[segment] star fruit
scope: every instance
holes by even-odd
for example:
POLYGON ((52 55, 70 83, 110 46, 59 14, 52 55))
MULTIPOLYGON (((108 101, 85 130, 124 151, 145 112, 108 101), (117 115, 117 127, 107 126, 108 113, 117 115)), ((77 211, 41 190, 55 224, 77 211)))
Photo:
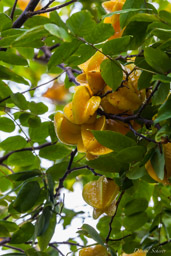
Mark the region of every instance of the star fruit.
MULTIPOLYGON (((120 26, 120 16, 119 14, 115 14, 113 15, 104 19, 104 23, 108 23, 112 24, 112 25, 114 29, 115 33, 111 38, 110 36, 109 40, 111 39, 118 38, 122 36, 123 31, 120 26)), ((107 1, 102 4, 103 7, 108 13, 122 10, 122 8, 125 2, 125 0, 115 0, 113 1, 107 1)))
POLYGON ((152 165, 150 159, 145 165, 145 167, 147 171, 151 178, 158 182, 163 184, 166 185, 170 184, 168 179, 171 177, 171 143, 166 143, 168 144, 163 144, 164 157, 165 157, 164 177, 162 181, 157 175, 152 165))
POLYGON ((71 122, 75 124, 83 124, 89 122, 94 122, 96 115, 96 111, 99 107, 100 106, 101 98, 98 96, 92 96, 90 91, 87 85, 83 85, 76 87, 76 91, 73 97, 73 99, 71 103, 67 104, 64 108, 64 114, 67 119, 71 122))
POLYGON ((105 83, 102 77, 101 76, 100 69, 100 65, 106 57, 101 53, 98 50, 91 58, 84 63, 78 66, 82 71, 83 69, 83 73, 77 76, 76 81, 82 84, 88 84, 93 94, 96 94, 104 89, 105 83))
MULTIPOLYGON (((136 70, 137 71, 133 71, 129 76, 128 79, 129 80, 124 82, 122 87, 121 87, 116 91, 110 93, 102 99, 102 106, 104 110, 108 113, 117 114, 125 112, 130 113, 136 110, 140 107, 143 102, 145 98, 145 91, 143 90, 138 90, 138 81, 140 74, 140 72, 136 70)), ((129 73, 134 69, 134 65, 126 65, 125 70, 129 73)), ((106 93, 112 89, 108 86, 106 86, 104 90, 104 93, 106 93)))
POLYGON ((91 130, 96 130, 100 131, 105 130, 107 124, 106 123, 106 118, 103 116, 99 118, 92 124, 85 124, 81 126, 81 134, 83 143, 85 150, 88 154, 87 153, 87 157, 89 160, 95 158, 97 156, 107 154, 112 152, 112 150, 100 144, 95 138, 91 130), (93 157, 94 155, 95 157, 93 157))
POLYGON ((54 121, 55 129, 57 136, 61 142, 65 143, 66 144, 76 145, 81 139, 81 127, 78 125, 72 123, 67 119, 65 117, 62 112, 58 112, 55 114, 54 121))
POLYGON ((93 218, 96 219, 102 214, 105 213, 109 216, 113 216, 115 212, 116 208, 116 196, 117 196, 119 192, 119 188, 117 184, 114 181, 103 176, 101 176, 98 180, 92 181, 86 184, 83 189, 83 198, 86 202, 86 203, 90 205, 94 208, 93 213, 93 218))
POLYGON ((106 248, 100 245, 97 245, 94 247, 81 249, 79 253, 79 256, 110 256, 110 254, 108 253, 106 248))

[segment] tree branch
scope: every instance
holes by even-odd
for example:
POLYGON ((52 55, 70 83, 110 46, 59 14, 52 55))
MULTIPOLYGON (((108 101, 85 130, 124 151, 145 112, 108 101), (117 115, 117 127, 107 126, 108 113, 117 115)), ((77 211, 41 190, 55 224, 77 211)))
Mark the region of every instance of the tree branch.
POLYGON ((16 7, 18 0, 15 0, 15 2, 12 9, 10 16, 13 21, 13 18, 16 7))
POLYGON ((112 224, 115 217, 117 213, 118 208, 121 200, 125 192, 126 191, 122 191, 116 203, 116 210, 114 214, 111 218, 111 220, 109 224, 109 230, 108 234, 106 238, 106 243, 108 243, 112 230, 112 224))
POLYGON ((15 153, 19 152, 28 151, 39 150, 45 147, 46 147, 56 144, 56 142, 50 143, 52 142, 49 142, 45 143, 36 147, 29 147, 16 150, 12 151, 8 153, 2 157, 0 159, 0 164, 4 162, 4 161, 8 159, 9 156, 15 153))
POLYGON ((40 10, 39 10, 32 12, 31 13, 31 9, 28 13, 29 18, 31 16, 33 16, 39 14, 41 14, 51 12, 57 10, 58 10, 73 3, 79 1, 77 0, 72 0, 63 4, 59 5, 58 6, 47 9, 45 9, 45 7, 40 10))
POLYGON ((74 158, 77 153, 77 148, 75 148, 75 150, 71 152, 70 160, 66 171, 62 178, 59 179, 59 184, 57 188, 56 189, 55 197, 58 196, 58 193, 61 188, 63 188, 63 184, 66 178, 73 170, 71 168, 74 158))
POLYGON ((7 245, 6 244, 2 246, 4 247, 18 251, 24 253, 24 250, 21 249, 16 247, 7 245))
POLYGON ((33 12, 36 7, 40 1, 41 0, 30 0, 30 1, 26 8, 18 18, 15 22, 14 22, 12 27, 15 28, 20 28, 25 22, 29 17, 28 14, 28 12, 33 12))

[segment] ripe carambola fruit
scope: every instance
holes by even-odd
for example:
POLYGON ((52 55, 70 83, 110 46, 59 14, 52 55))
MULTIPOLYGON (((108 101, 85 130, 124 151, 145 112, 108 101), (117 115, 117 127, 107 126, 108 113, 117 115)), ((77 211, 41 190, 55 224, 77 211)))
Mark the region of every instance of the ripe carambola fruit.
POLYGON ((162 181, 157 175, 152 165, 150 160, 146 163, 145 167, 147 171, 151 178, 152 178, 156 181, 165 185, 166 185, 170 184, 168 179, 171 177, 171 143, 166 143, 168 144, 163 144, 163 148, 165 160, 165 162, 164 177, 162 181))
POLYGON ((92 181, 86 184, 83 189, 83 199, 90 205, 94 208, 93 213, 93 218, 96 219, 102 214, 105 213, 109 216, 113 216, 115 212, 116 208, 116 196, 118 195, 119 191, 119 186, 111 179, 109 179, 103 176, 101 176, 98 180, 94 181, 92 181))
POLYGON ((92 96, 88 86, 84 85, 82 85, 75 88, 76 91, 73 97, 73 98, 72 102, 66 105, 64 109, 64 114, 67 119, 71 122, 75 124, 81 124, 89 122, 91 122, 91 118, 94 123, 96 115, 96 110, 99 108, 101 100, 101 98, 97 96, 92 96))
POLYGON ((81 250, 80 249, 79 256, 110 256, 110 254, 108 253, 106 248, 100 245, 97 245, 97 246, 89 248, 85 248, 81 250))

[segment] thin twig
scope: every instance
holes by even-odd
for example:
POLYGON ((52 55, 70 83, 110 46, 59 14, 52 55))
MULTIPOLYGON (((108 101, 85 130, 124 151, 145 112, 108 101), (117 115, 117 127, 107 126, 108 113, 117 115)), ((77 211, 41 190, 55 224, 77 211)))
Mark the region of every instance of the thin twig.
MULTIPOLYGON (((29 89, 22 92, 20 93, 23 94, 24 94, 31 91, 36 90, 36 89, 41 87, 42 86, 47 85, 47 84, 52 82, 56 80, 64 73, 65 73, 65 71, 59 74, 59 75, 52 79, 47 82, 46 82, 35 87, 29 89)), ((9 99, 10 99, 11 96, 10 95, 5 98, 1 100, 0 99, 0 103, 1 103, 9 99)))
POLYGON ((62 255, 62 256, 66 256, 53 244, 50 244, 48 245, 58 251, 58 253, 62 255))
POLYGON ((159 143, 154 140, 141 134, 135 130, 131 124, 129 122, 129 126, 130 130, 134 133, 134 135, 142 138, 150 142, 152 142, 157 144, 159 143))
POLYGON ((41 10, 44 10, 48 8, 55 0, 50 0, 52 1, 48 1, 50 2, 46 4, 41 10))
POLYGON ((122 191, 116 203, 116 209, 114 214, 111 218, 111 220, 109 224, 109 230, 108 234, 106 238, 106 243, 108 243, 112 230, 112 224, 115 217, 117 213, 118 208, 121 200, 125 192, 126 191, 122 191))
POLYGON ((72 0, 70 1, 65 3, 48 9, 41 8, 43 9, 35 11, 34 12, 30 11, 26 14, 30 17, 35 15, 40 14, 51 12, 57 10, 58 10, 71 4, 78 1, 79 0, 72 0))
POLYGON ((77 153, 77 148, 75 148, 75 150, 71 152, 70 159, 67 169, 65 173, 62 178, 59 179, 59 183, 57 189, 56 187, 56 192, 55 197, 58 196, 58 193, 61 188, 63 188, 63 184, 66 178, 72 171, 71 167, 75 156, 77 153))
POLYGON ((7 245, 6 244, 2 246, 4 247, 18 251, 24 253, 24 250, 21 249, 16 247, 7 245))
POLYGON ((120 241, 132 235, 130 234, 126 235, 124 237, 116 239, 108 239, 108 241, 115 242, 120 241))
POLYGON ((36 147, 29 147, 16 150, 12 151, 8 153, 2 157, 0 159, 0 164, 4 162, 3 161, 7 160, 9 156, 13 154, 18 152, 29 151, 39 150, 45 147, 46 147, 56 144, 56 142, 49 142, 45 143, 36 147))
POLYGON ((13 21, 14 14, 18 0, 15 0, 14 5, 13 4, 12 10, 10 16, 13 21))
POLYGON ((96 173, 93 168, 92 168, 87 165, 84 166, 78 167, 76 167, 71 169, 70 171, 72 172, 77 170, 86 169, 90 170, 95 176, 102 176, 102 174, 96 173))

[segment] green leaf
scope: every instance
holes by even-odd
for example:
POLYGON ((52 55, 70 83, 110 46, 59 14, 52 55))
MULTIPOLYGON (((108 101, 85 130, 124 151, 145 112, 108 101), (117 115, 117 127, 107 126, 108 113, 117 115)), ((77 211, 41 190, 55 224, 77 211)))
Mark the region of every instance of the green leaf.
POLYGON ((82 229, 86 231, 90 237, 94 239, 97 243, 102 245, 102 246, 104 245, 104 241, 103 240, 96 230, 91 226, 87 224, 83 224, 82 229))
POLYGON ((159 74, 155 75, 153 75, 153 80, 158 80, 164 83, 168 83, 171 82, 171 77, 159 74))
POLYGON ((29 85, 29 83, 22 77, 18 75, 9 69, 5 67, 0 65, 0 78, 5 80, 9 80, 19 83, 27 85, 29 85))
POLYGON ((36 24, 36 26, 44 25, 48 23, 49 23, 49 19, 46 17, 40 16, 40 15, 38 16, 32 16, 31 19, 27 19, 25 23, 24 22, 24 27, 29 28, 34 28, 36 24))
POLYGON ((4 13, 0 13, 0 22, 1 20, 0 27, 0 31, 6 30, 12 27, 12 20, 4 13))
POLYGON ((121 66, 119 62, 114 60, 114 61, 107 59, 102 62, 100 66, 101 70, 101 75, 104 80, 108 86, 109 85, 113 90, 115 90, 120 86, 123 79, 123 72, 121 66))
POLYGON ((35 114, 36 115, 41 115, 47 112, 48 111, 48 107, 44 104, 41 102, 37 103, 33 101, 30 101, 28 106, 31 112, 35 114))
POLYGON ((168 95, 170 91, 170 84, 168 83, 161 83, 158 89, 155 93, 152 98, 152 103, 153 105, 157 105, 161 104, 166 100, 168 95))
POLYGON ((103 53, 107 55, 112 55, 110 56, 114 55, 119 54, 128 50, 128 48, 130 40, 130 36, 126 36, 124 37, 113 39, 111 40, 106 42, 103 46, 102 49, 103 53))
POLYGON ((13 206, 18 212, 22 213, 26 212, 32 208, 36 202, 39 196, 40 192, 40 188, 39 183, 35 181, 31 181, 24 184, 20 190, 13 204, 13 206))
POLYGON ((128 167, 126 163, 126 165, 121 162, 120 159, 117 159, 114 154, 114 156, 111 154, 109 154, 105 156, 102 156, 94 160, 87 161, 87 165, 95 169, 106 172, 117 172, 121 170, 121 168, 125 167, 125 165, 127 169, 128 167))
POLYGON ((35 250, 34 248, 31 248, 25 251, 26 255, 27 256, 49 256, 47 253, 35 250))
POLYGON ((122 28, 128 23, 129 19, 139 11, 145 10, 146 9, 142 7, 146 7, 143 0, 135 1, 137 0, 128 0, 130 1, 125 1, 125 3, 124 3, 120 17, 120 24, 122 28))
POLYGON ((56 225, 56 215, 57 214, 53 213, 52 217, 51 217, 49 225, 46 231, 39 237, 38 238, 38 243, 40 247, 40 248, 43 252, 47 247, 54 233, 56 225))
POLYGON ((139 13, 135 15, 130 19, 131 23, 132 21, 145 22, 152 22, 159 21, 159 20, 156 15, 144 13, 139 13))
POLYGON ((50 24, 45 24, 44 27, 49 33, 57 37, 61 38, 65 41, 70 41, 71 39, 68 33, 65 29, 58 26, 54 24, 52 24, 48 23, 50 24))
POLYGON ((43 142, 49 135, 49 124, 48 122, 44 122, 42 123, 36 127, 37 126, 31 126, 29 129, 29 135, 32 141, 39 142, 43 142))
POLYGON ((8 118, 4 117, 0 117, 0 130, 6 132, 13 132, 15 130, 15 126, 13 122, 13 121, 8 118))
POLYGON ((170 118, 171 118, 171 110, 170 112, 171 106, 171 96, 169 96, 168 100, 161 106, 159 110, 158 115, 154 122, 155 124, 164 120, 166 120, 170 118))
POLYGON ((123 33, 123 36, 127 36, 125 35, 131 36, 130 44, 129 45, 129 49, 133 49, 132 50, 136 49, 140 46, 141 46, 145 39, 146 33, 147 28, 149 24, 149 22, 145 22, 131 21, 126 27, 123 33))
POLYGON ((136 146, 136 142, 132 139, 126 136, 116 132, 110 131, 97 131, 93 130, 92 132, 95 137, 98 141, 99 143, 115 151, 120 151, 124 149, 132 146, 136 146))
POLYGON ((20 151, 22 152, 18 152, 11 154, 13 155, 10 155, 7 161, 9 165, 16 166, 28 166, 34 162, 35 161, 35 157, 32 152, 28 151, 22 151, 24 152, 20 151))
POLYGON ((62 20, 59 14, 57 13, 59 12, 50 12, 50 19, 51 23, 53 23, 60 27, 65 28, 63 29, 67 30, 67 26, 66 25, 62 20))
POLYGON ((22 136, 16 135, 17 136, 13 136, 6 139, 0 143, 0 147, 5 150, 7 151, 11 151, 20 149, 25 147, 27 143, 27 142, 22 136))
POLYGON ((42 214, 40 215, 36 224, 35 234, 36 238, 38 236, 44 235, 42 234, 45 233, 49 225, 51 216, 52 216, 51 212, 51 208, 50 206, 46 206, 43 210, 42 214))
POLYGON ((3 254, 3 256, 26 256, 26 254, 22 253, 6 253, 8 254, 3 254))
POLYGON ((37 176, 41 176, 42 173, 38 170, 32 170, 28 171, 18 172, 13 174, 7 175, 7 178, 11 179, 9 180, 19 181, 23 181, 30 178, 37 176))
POLYGON ((11 94, 11 96, 10 96, 13 103, 18 107, 23 110, 29 109, 28 108, 28 103, 26 99, 23 94, 19 93, 17 93, 13 94, 15 93, 11 94))
POLYGON ((157 28, 159 29, 154 29, 151 33, 155 36, 161 39, 162 40, 166 40, 171 38, 171 29, 167 29, 157 28))
POLYGON ((97 24, 91 32, 91 33, 86 36, 85 35, 85 40, 93 44, 96 44, 102 42, 106 40, 111 36, 114 34, 114 30, 111 24, 100 23, 98 24, 97 24))
POLYGON ((21 55, 17 55, 12 53, 6 52, 2 52, 1 50, 0 55, 0 60, 6 63, 12 64, 15 65, 27 66, 28 64, 27 60, 23 57, 21 55))
POLYGON ((0 99, 3 99, 9 96, 10 96, 10 95, 12 92, 8 85, 6 84, 2 81, 0 81, 0 99))
POLYGON ((145 166, 140 167, 139 165, 140 164, 136 165, 132 167, 131 166, 129 170, 126 174, 126 175, 129 179, 133 180, 138 179, 142 177, 146 174, 146 171, 145 166))
POLYGON ((125 206, 125 213, 127 216, 137 213, 142 212, 146 210, 148 206, 148 201, 144 198, 137 198, 139 199, 134 199, 128 202, 125 206))
POLYGON ((136 213, 136 214, 125 217, 124 220, 123 224, 126 229, 126 230, 133 231, 134 231, 140 228, 141 227, 147 222, 148 218, 147 214, 146 212, 142 212, 140 213, 136 213))
POLYGON ((117 153, 115 157, 117 158, 115 159, 122 159, 122 162, 125 163, 130 163, 134 161, 140 161, 144 156, 146 152, 146 147, 142 146, 134 146, 132 147, 128 147, 123 149, 117 153))
POLYGON ((56 164, 51 167, 47 169, 47 173, 51 174, 52 178, 56 181, 58 181, 60 177, 62 177, 66 171, 66 170, 68 166, 68 161, 64 162, 66 161, 62 161, 61 163, 56 164))
POLYGON ((1 228, 2 226, 6 228, 8 231, 9 232, 13 232, 17 230, 18 228, 17 224, 13 222, 10 221, 0 220, 0 224, 1 228))
POLYGON ((58 65, 62 63, 65 63, 69 57, 75 53, 79 46, 80 46, 81 42, 77 40, 73 40, 72 42, 65 42, 60 45, 55 51, 54 53, 51 57, 48 63, 48 68, 50 69, 54 66, 58 65))
POLYGON ((153 75, 152 73, 144 71, 143 70, 138 80, 138 88, 139 90, 147 88, 151 86, 150 82, 151 82, 153 75))
POLYGON ((65 145, 58 143, 56 145, 52 145, 47 147, 42 148, 39 153, 39 156, 46 159, 54 161, 52 160, 54 160, 63 158, 70 154, 71 150, 68 149, 65 145))
POLYGON ((21 226, 20 226, 19 230, 18 230, 15 232, 13 234, 10 241, 11 244, 21 244, 27 242, 32 237, 34 232, 34 227, 32 223, 28 222, 26 223, 21 226))
POLYGON ((37 40, 41 41, 39 40, 42 38, 48 36, 49 33, 45 30, 43 25, 39 26, 26 30, 22 35, 21 35, 17 38, 15 40, 12 44, 13 46, 17 46, 20 47, 26 45, 27 42, 27 45, 30 45, 37 40))
POLYGON ((159 149, 157 148, 151 159, 151 163, 155 172, 158 177, 162 180, 164 179, 164 173, 165 165, 165 161, 164 154, 161 154, 159 149))
POLYGON ((165 10, 161 10, 159 13, 159 17, 164 21, 170 25, 171 25, 171 12, 169 12, 165 10))
POLYGON ((162 51, 158 49, 155 49, 151 47, 149 47, 144 50, 144 55, 147 62, 153 69, 161 73, 165 73, 169 71, 170 69, 171 64, 171 60, 169 58, 167 54, 162 51))
POLYGON ((91 15, 88 11, 84 10, 85 11, 78 12, 73 14, 66 22, 66 24, 71 32, 75 35, 80 36, 86 36, 88 34, 93 30, 95 26, 95 22, 93 20, 91 15))

